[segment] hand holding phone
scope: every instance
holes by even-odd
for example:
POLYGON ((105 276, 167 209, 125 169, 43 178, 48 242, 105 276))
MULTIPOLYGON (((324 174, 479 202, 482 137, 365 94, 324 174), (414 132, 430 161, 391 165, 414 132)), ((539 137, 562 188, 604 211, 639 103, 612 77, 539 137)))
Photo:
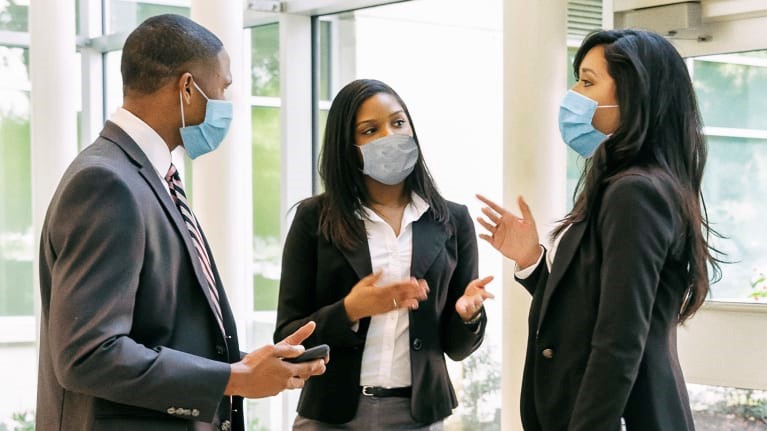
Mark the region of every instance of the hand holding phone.
POLYGON ((321 344, 308 349, 300 355, 296 357, 290 358, 284 358, 283 360, 287 362, 294 363, 299 363, 306 362, 318 359, 324 358, 329 355, 330 347, 326 344, 321 344))

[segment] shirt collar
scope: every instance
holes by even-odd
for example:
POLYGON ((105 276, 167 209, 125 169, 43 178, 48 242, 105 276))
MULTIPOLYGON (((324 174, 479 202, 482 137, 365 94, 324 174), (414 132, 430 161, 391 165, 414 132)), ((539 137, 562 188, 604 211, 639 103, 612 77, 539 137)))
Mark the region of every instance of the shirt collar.
POLYGON ((124 108, 120 107, 111 115, 110 120, 121 128, 137 144, 147 157, 154 168, 161 178, 165 178, 172 161, 171 153, 167 145, 160 135, 145 122, 124 108))
MULTIPOLYGON (((411 197, 410 201, 404 210, 402 221, 402 226, 406 226, 409 224, 418 220, 427 212, 430 207, 428 203, 415 192, 411 192, 411 197)), ((386 223, 380 216, 367 206, 363 205, 358 213, 358 217, 364 220, 365 219, 375 222, 386 223)))

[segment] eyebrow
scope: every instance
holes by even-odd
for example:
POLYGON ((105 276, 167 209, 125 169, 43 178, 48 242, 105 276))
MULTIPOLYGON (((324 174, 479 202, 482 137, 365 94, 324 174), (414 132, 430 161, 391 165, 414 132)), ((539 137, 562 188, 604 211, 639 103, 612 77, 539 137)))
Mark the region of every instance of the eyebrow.
POLYGON ((592 69, 588 68, 582 68, 580 72, 580 75, 587 74, 585 73, 590 73, 595 77, 599 77, 599 74, 592 69))
MULTIPOLYGON (((358 127, 366 123, 373 123, 377 121, 376 119, 367 119, 357 123, 355 126, 358 127)), ((389 115, 389 119, 390 118, 400 115, 404 115, 404 111, 405 110, 401 109, 389 115)))

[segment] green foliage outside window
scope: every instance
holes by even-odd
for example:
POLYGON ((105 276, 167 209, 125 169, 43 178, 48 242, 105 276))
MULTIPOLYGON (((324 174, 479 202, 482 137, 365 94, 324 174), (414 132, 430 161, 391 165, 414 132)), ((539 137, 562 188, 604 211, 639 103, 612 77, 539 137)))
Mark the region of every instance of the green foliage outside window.
POLYGON ((23 5, 17 0, 7 0, 0 3, 0 30, 9 31, 24 32, 28 31, 28 12, 29 8, 27 5, 23 5))
POLYGON ((30 149, 29 92, 24 89, 28 86, 28 49, 0 47, 0 117, 0 196, 2 200, 0 207, 0 316, 33 315, 33 249, 31 203, 31 154, 30 149))
POLYGON ((278 24, 271 24, 251 28, 252 63, 251 66, 252 94, 255 96, 270 97, 279 97, 280 93, 279 68, 279 37, 278 24))
POLYGON ((276 310, 279 283, 281 254, 280 227, 283 216, 280 212, 280 147, 279 122, 280 112, 278 108, 252 107, 253 139, 253 183, 254 275, 254 310, 276 310))

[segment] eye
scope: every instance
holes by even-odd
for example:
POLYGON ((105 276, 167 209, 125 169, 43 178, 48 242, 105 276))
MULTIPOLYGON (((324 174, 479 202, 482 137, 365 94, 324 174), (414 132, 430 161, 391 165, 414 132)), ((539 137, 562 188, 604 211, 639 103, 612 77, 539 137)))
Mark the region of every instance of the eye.
POLYGON ((593 85, 592 82, 589 81, 581 78, 580 83, 581 81, 584 87, 589 87, 593 85))
POLYGON ((394 126, 399 128, 403 127, 406 123, 407 122, 403 119, 395 119, 393 123, 394 126))
POLYGON ((369 136, 375 134, 375 132, 378 130, 375 128, 366 128, 368 129, 363 129, 361 132, 362 135, 369 136))

